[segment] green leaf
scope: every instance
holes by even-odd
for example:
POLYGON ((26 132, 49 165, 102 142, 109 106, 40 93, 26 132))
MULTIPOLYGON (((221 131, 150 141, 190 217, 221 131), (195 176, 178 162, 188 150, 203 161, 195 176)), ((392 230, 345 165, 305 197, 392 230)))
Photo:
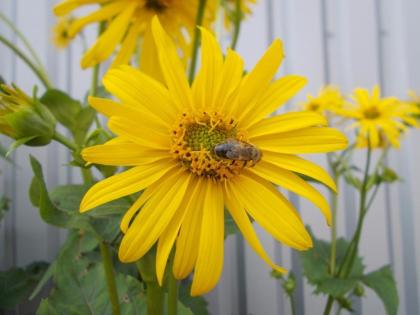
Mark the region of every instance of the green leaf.
POLYGON ((346 183, 354 187, 359 190, 361 188, 362 184, 361 180, 355 176, 350 173, 351 172, 346 172, 344 176, 346 183))
POLYGON ((45 94, 40 98, 40 102, 46 106, 52 113, 57 120, 64 126, 70 130, 74 128, 77 122, 76 117, 81 109, 81 104, 77 101, 73 99, 66 93, 56 89, 50 89, 45 92, 45 94))
POLYGON ((29 300, 32 300, 42 289, 51 277, 52 277, 56 267, 56 262, 52 262, 54 263, 51 263, 47 270, 45 271, 40 280, 34 289, 29 297, 29 300))
POLYGON ((7 148, 5 148, 0 142, 0 157, 1 157, 7 161, 13 164, 14 164, 13 160, 8 156, 7 155, 7 150, 8 152, 7 148))
POLYGON ((72 129, 71 130, 75 139, 76 143, 80 144, 84 141, 89 129, 92 124, 95 117, 96 113, 94 109, 90 107, 86 107, 81 109, 79 113, 76 116, 76 122, 72 129))
POLYGON ((40 189, 39 180, 34 176, 31 181, 31 183, 29 189, 29 198, 31 202, 31 204, 35 207, 39 207, 40 193, 40 189))
MULTIPOLYGON (((109 298, 103 264, 99 259, 91 259, 91 253, 96 252, 97 242, 95 238, 90 233, 82 234, 72 230, 58 257, 54 274, 54 287, 51 291, 48 299, 44 300, 38 308, 37 315, 64 314, 92 314, 111 315, 111 306, 109 298)), ((142 284, 135 278, 117 272, 115 278, 120 302, 121 314, 126 315, 139 315, 146 314, 146 302, 142 284)))
MULTIPOLYGON (((313 236, 313 248, 307 251, 301 253, 301 258, 304 274, 311 285, 315 287, 315 293, 317 294, 321 293, 338 297, 342 296, 354 289, 362 277, 364 268, 361 258, 357 256, 354 262, 352 270, 348 278, 345 279, 332 277, 329 272, 329 266, 331 247, 330 242, 317 239, 313 236)), ((337 240, 337 253, 336 266, 340 265, 343 259, 349 244, 345 239, 341 238, 337 240)))
POLYGON ((362 278, 363 283, 374 291, 382 301, 384 305, 386 311, 388 315, 393 315, 397 314, 398 310, 399 301, 397 288, 395 280, 390 266, 385 266, 375 271, 367 274, 362 278))
POLYGON ((189 280, 185 280, 187 281, 182 281, 179 286, 179 301, 184 305, 191 310, 194 315, 210 315, 210 314, 207 308, 208 303, 207 302, 204 298, 200 296, 196 297, 192 297, 190 294, 191 286, 191 281, 189 280))
POLYGON ((30 161, 34 175, 36 179, 36 183, 33 185, 38 185, 39 193, 39 200, 37 204, 39 205, 40 215, 43 220, 47 223, 55 226, 67 228, 86 229, 91 229, 89 222, 89 218, 80 214, 76 212, 71 214, 67 212, 59 210, 52 202, 48 193, 46 185, 44 179, 41 164, 32 156, 30 156, 30 161))
POLYGON ((38 263, 33 263, 25 268, 13 268, 9 270, 0 272, 0 309, 3 308, 10 309, 26 301, 31 291, 43 274, 49 264, 42 262, 36 262, 38 263))
POLYGON ((380 173, 380 178, 382 182, 391 183, 395 182, 400 180, 400 178, 396 172, 390 168, 386 167, 384 167, 381 174, 380 173))

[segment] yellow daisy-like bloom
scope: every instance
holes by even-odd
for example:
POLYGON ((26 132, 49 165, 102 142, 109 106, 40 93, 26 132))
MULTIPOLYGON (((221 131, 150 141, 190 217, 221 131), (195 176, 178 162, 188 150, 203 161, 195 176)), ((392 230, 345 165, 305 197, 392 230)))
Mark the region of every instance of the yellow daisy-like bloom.
MULTIPOLYGON (((232 25, 236 19, 236 1, 238 0, 223 0, 222 4, 224 8, 225 12, 225 25, 227 29, 230 29, 232 25)), ((241 19, 245 18, 248 15, 252 14, 252 5, 255 5, 257 2, 257 0, 240 0, 241 16, 242 14, 241 19)))
MULTIPOLYGON (((195 22, 198 4, 198 0, 64 0, 54 8, 54 13, 58 16, 64 16, 76 9, 88 5, 100 5, 100 8, 90 14, 75 20, 67 33, 72 38, 89 24, 104 21, 108 23, 106 28, 94 44, 85 54, 81 62, 82 68, 88 68, 102 62, 110 57, 121 42, 121 46, 112 65, 127 64, 130 60, 137 47, 139 37, 144 35, 153 16, 157 15, 165 29, 185 54, 189 53, 189 43, 195 29, 195 22)), ((209 0, 204 18, 204 25, 209 24, 214 18, 215 4, 209 0)))
POLYGON ((324 127, 328 122, 318 113, 295 112, 268 118, 270 114, 294 95, 307 81, 302 77, 290 75, 271 82, 283 58, 282 43, 276 39, 255 68, 244 77, 243 59, 235 52, 229 49, 224 59, 220 46, 209 32, 202 28, 202 66, 191 87, 188 82, 175 46, 158 21, 153 19, 152 30, 165 83, 164 85, 138 70, 125 65, 111 70, 104 77, 104 86, 122 102, 90 97, 90 105, 110 118, 108 126, 118 137, 105 144, 83 149, 83 159, 92 163, 133 167, 128 170, 103 180, 92 187, 82 199, 80 211, 84 212, 112 200, 144 190, 122 219, 121 226, 124 236, 119 249, 119 259, 124 262, 136 262, 157 243, 156 269, 158 281, 162 282, 170 251, 175 246, 173 273, 177 279, 185 279, 194 269, 194 277, 191 290, 192 295, 204 294, 215 286, 222 272, 224 245, 224 212, 226 207, 252 248, 273 268, 280 272, 285 271, 271 261, 259 241, 250 221, 249 215, 276 239, 296 249, 305 250, 312 246, 311 238, 293 205, 276 189, 275 184, 305 197, 318 206, 330 223, 330 211, 326 199, 296 173, 312 177, 335 190, 335 184, 326 171, 320 167, 295 155, 299 153, 315 153, 344 149, 347 143, 344 135, 335 129, 324 127))
POLYGON ((412 116, 420 112, 414 104, 405 103, 393 97, 382 98, 379 86, 375 86, 371 94, 367 89, 359 88, 355 89, 352 97, 354 103, 348 103, 341 109, 336 111, 336 114, 346 118, 354 119, 355 121, 352 127, 357 129, 357 145, 360 147, 365 147, 369 144, 371 148, 381 148, 390 145, 398 148, 400 144, 400 136, 406 131, 409 126, 417 127, 417 122, 412 116))
POLYGON ((332 111, 343 106, 344 102, 344 98, 341 93, 339 89, 333 86, 326 86, 320 90, 317 96, 315 97, 311 95, 307 95, 307 101, 301 104, 304 110, 317 112, 320 113, 325 113, 326 110, 332 111))
POLYGON ((68 46, 72 39, 72 38, 69 34, 69 30, 71 25, 74 20, 74 18, 70 16, 64 16, 59 18, 57 23, 54 27, 53 30, 53 41, 54 45, 58 48, 64 49, 68 46))

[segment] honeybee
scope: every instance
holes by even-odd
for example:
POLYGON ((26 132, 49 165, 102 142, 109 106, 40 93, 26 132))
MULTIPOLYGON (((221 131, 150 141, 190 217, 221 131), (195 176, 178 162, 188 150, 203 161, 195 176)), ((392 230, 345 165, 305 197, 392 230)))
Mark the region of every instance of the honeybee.
POLYGON ((242 161, 252 161, 254 165, 260 160, 262 156, 262 152, 258 148, 251 144, 233 139, 227 139, 227 141, 223 143, 216 145, 213 150, 215 155, 220 159, 224 159, 242 161))

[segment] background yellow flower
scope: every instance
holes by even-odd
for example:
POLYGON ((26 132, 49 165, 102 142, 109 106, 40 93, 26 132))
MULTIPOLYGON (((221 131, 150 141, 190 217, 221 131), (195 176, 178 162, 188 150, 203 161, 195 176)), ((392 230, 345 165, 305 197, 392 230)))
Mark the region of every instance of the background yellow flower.
MULTIPOLYGON (((77 18, 72 24, 68 32, 69 36, 73 37, 89 24, 100 22, 106 22, 105 30, 90 49, 86 52, 81 62, 83 68, 91 67, 109 58, 120 44, 119 50, 112 65, 125 64, 129 62, 138 45, 139 37, 144 35, 153 16, 157 15, 163 26, 175 42, 183 50, 184 55, 189 53, 188 49, 194 32, 198 1, 194 0, 82 0, 64 0, 53 9, 57 16, 64 16, 79 8, 90 5, 99 6, 95 11, 81 18, 77 18)), ((214 1, 208 1, 204 18, 204 25, 208 25, 214 18, 214 1)))

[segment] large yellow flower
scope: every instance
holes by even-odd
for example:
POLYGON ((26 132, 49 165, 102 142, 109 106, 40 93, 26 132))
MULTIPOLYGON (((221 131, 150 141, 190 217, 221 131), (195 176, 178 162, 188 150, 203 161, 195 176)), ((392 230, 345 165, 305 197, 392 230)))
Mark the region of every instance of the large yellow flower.
MULTIPOLYGON (((68 36, 73 37, 83 29, 86 25, 103 21, 107 22, 106 29, 96 42, 85 54, 81 62, 83 68, 91 67, 109 58, 121 42, 121 46, 112 66, 128 63, 137 48, 139 37, 144 35, 153 16, 158 15, 163 26, 177 44, 187 54, 190 40, 195 29, 195 24, 198 2, 197 0, 64 0, 54 8, 55 15, 64 16, 76 9, 88 5, 100 5, 100 8, 90 14, 75 20, 68 31, 68 36)), ((213 1, 208 1, 207 8, 204 18, 204 25, 208 24, 214 17, 215 6, 213 1)))
POLYGON ((344 102, 344 98, 341 94, 340 90, 333 86, 327 86, 322 88, 319 92, 317 96, 307 95, 307 101, 302 103, 302 106, 304 110, 312 111, 320 113, 324 113, 326 111, 333 111, 338 108, 342 107, 344 102))
POLYGON ((353 103, 348 103, 341 109, 335 111, 338 115, 355 120, 352 127, 357 128, 357 145, 360 147, 365 147, 369 144, 371 148, 384 147, 390 145, 398 148, 400 144, 400 136, 406 131, 409 126, 417 126, 417 122, 412 116, 419 112, 414 104, 403 102, 394 97, 382 98, 379 86, 375 86, 371 94, 367 89, 358 88, 354 90, 353 97, 353 103))
POLYGON ((160 83, 136 69, 126 66, 110 70, 104 78, 104 85, 121 103, 99 98, 90 98, 91 105, 110 118, 109 127, 118 137, 105 144, 84 149, 82 153, 85 160, 92 163, 132 167, 128 170, 101 181, 93 186, 83 198, 80 210, 84 212, 112 200, 144 190, 122 219, 121 228, 125 235, 119 248, 119 258, 124 262, 136 262, 157 243, 157 278, 162 281, 168 257, 175 244, 173 272, 177 279, 185 278, 194 270, 194 277, 191 291, 192 295, 204 294, 215 286, 222 272, 224 236, 224 207, 226 206, 250 246, 274 269, 284 271, 270 260, 260 243, 250 221, 249 215, 276 239, 296 249, 303 250, 312 247, 311 239, 293 205, 276 188, 273 183, 307 198, 319 207, 329 223, 330 213, 328 204, 323 196, 296 173, 314 178, 335 190, 335 183, 321 167, 294 155, 298 153, 315 153, 343 149, 348 141, 338 130, 325 127, 326 121, 320 114, 307 112, 294 112, 268 118, 270 114, 294 95, 307 82, 304 78, 292 75, 271 82, 283 58, 282 43, 276 39, 255 68, 244 77, 243 61, 236 52, 229 50, 224 59, 220 46, 209 32, 202 28, 202 67, 190 88, 175 46, 158 21, 153 19, 152 29, 165 84, 160 83))

